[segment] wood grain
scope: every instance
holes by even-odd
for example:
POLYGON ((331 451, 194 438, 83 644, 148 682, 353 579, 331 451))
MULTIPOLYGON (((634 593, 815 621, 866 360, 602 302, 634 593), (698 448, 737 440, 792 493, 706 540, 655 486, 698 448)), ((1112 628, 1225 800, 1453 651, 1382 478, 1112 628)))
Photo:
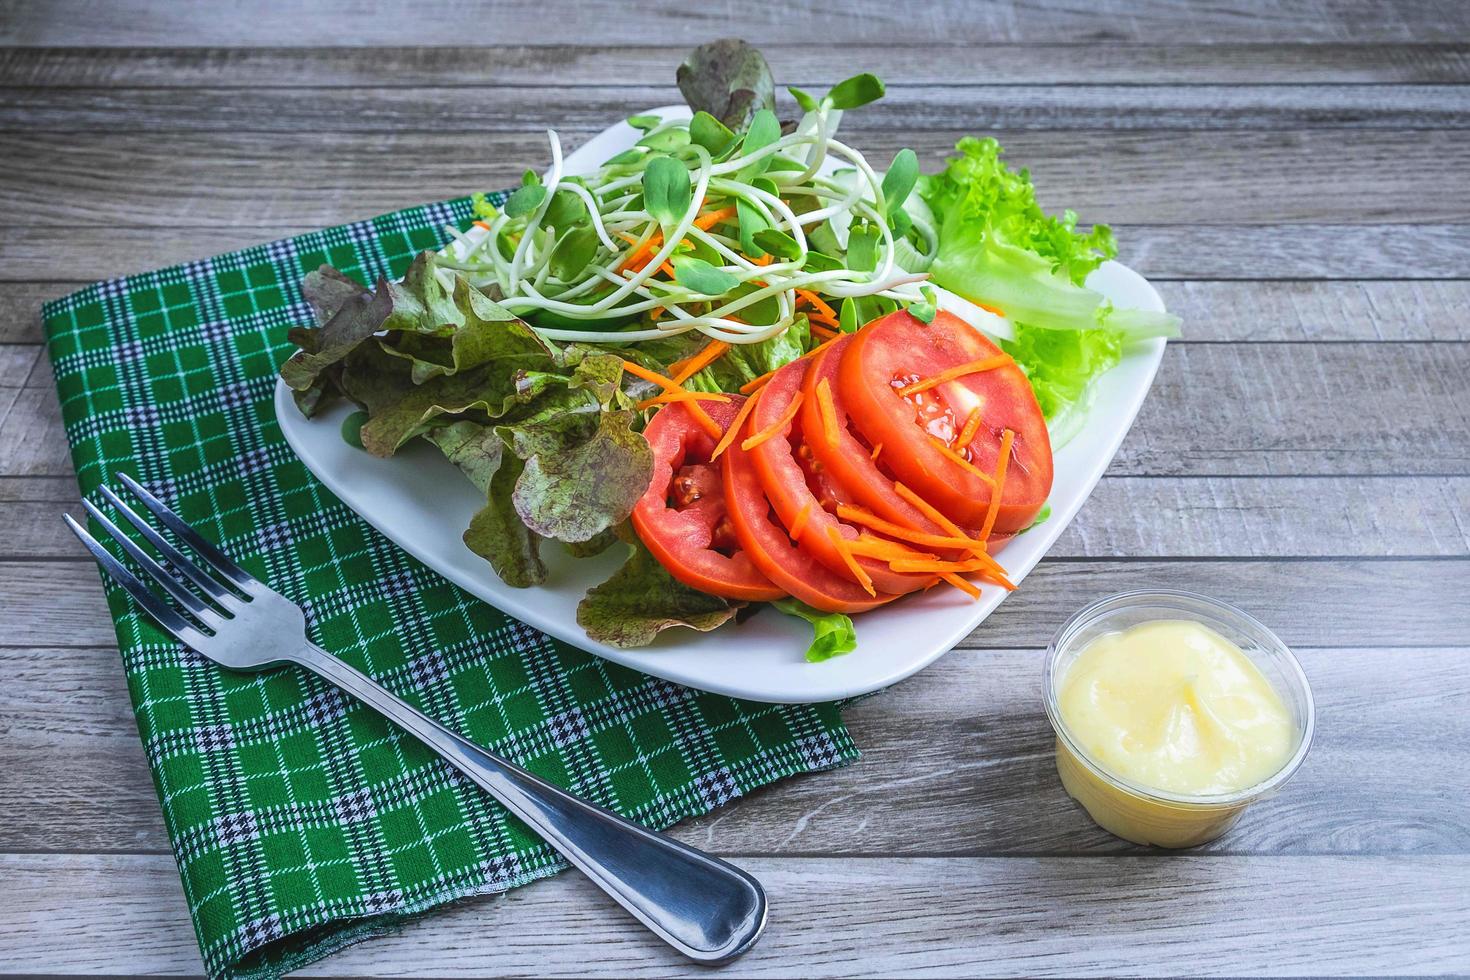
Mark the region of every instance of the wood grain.
MULTIPOLYGON (((428 88, 364 86, 345 88, 85 88, 19 87, 6 90, 0 105, 0 130, 53 132, 206 131, 421 133, 517 131, 554 121, 561 132, 596 131, 642 107, 682 103, 673 79, 678 58, 667 57, 660 71, 646 71, 653 85, 560 87, 553 72, 533 99, 518 87, 428 88)), ((903 128, 914 131, 1125 129, 1129 130, 1351 129, 1464 128, 1470 124, 1470 89, 1456 85, 972 85, 890 85, 884 98, 853 115, 863 128, 903 128)), ((783 93, 777 111, 794 119, 800 111, 783 93)))
MULTIPOLYGON (((171 133, 166 141, 148 133, 89 133, 86 140, 55 133, 0 133, 0 156, 14 164, 0 185, 0 225, 45 225, 60 251, 22 273, 0 268, 7 278, 68 278, 73 272, 57 270, 57 256, 94 248, 101 205, 111 226, 148 226, 187 239, 193 229, 256 225, 232 241, 249 244, 268 239, 267 229, 312 230, 430 201, 513 184, 527 167, 546 167, 549 152, 544 130, 474 134, 472 150, 457 126, 439 133, 171 133)), ((1065 137, 982 126, 952 128, 945 132, 864 128, 855 113, 843 132, 876 161, 885 161, 904 145, 916 150, 925 169, 937 169, 962 134, 976 132, 997 136, 1014 166, 1029 168, 1043 206, 1118 225, 1462 224, 1470 220, 1470 132, 1441 130, 1356 133, 1346 154, 1340 132, 1068 132, 1065 137)), ((1434 278, 1411 260, 1419 257, 1444 270, 1433 236, 1416 252, 1411 238, 1382 264, 1359 252, 1374 246, 1323 228, 1310 242, 1333 242, 1330 250, 1295 241, 1295 267, 1336 266, 1346 278, 1434 278)), ((1247 239, 1222 244, 1249 252, 1273 249, 1274 228, 1263 228, 1247 239)), ((1239 259, 1187 256, 1175 261, 1218 264, 1239 259)), ((626 104, 595 122, 600 129, 627 111, 626 104)), ((213 253, 183 251, 186 239, 168 254, 191 258, 213 253)), ((1461 263, 1437 275, 1462 279, 1466 265, 1461 263)), ((580 144, 586 134, 566 134, 567 147, 580 144)), ((532 123, 542 127, 556 117, 546 115, 532 123)))
MULTIPOLYGON (((543 78, 553 78, 558 86, 615 84, 646 75, 651 66, 679 64, 689 47, 652 45, 592 47, 563 44, 421 47, 201 48, 0 48, 0 85, 57 88, 100 87, 426 87, 431 86, 536 88, 543 78)), ((983 79, 987 85, 1014 84, 1391 84, 1462 83, 1470 81, 1470 44, 1217 43, 1209 44, 1020 44, 990 42, 984 47, 983 79)), ((892 85, 953 84, 975 75, 975 53, 969 46, 902 44, 793 45, 760 43, 777 79, 804 87, 829 85, 861 66, 892 85)))
MULTIPOLYGON (((1447 973, 1463 968, 1470 857, 1300 857, 1286 859, 1250 857, 1016 858, 748 858, 739 862, 764 882, 780 915, 750 954, 720 970, 720 976, 786 977, 794 970, 811 977, 886 977, 902 972, 926 976, 1130 974, 1193 975, 1225 963, 1245 973, 1447 973), (1285 929, 1293 941, 1276 942, 1285 929)), ((691 975, 688 963, 629 924, 584 878, 566 874, 493 901, 463 902, 391 937, 356 947, 302 971, 311 976, 473 975, 673 977, 691 975)), ((171 859, 158 856, 0 855, 11 899, 0 911, 0 962, 6 972, 197 972, 200 966, 171 859)))
MULTIPOLYGON (((785 781, 674 829, 679 838, 720 854, 950 855, 954 856, 1148 853, 1100 831, 1066 796, 1054 771, 1051 731, 1040 702, 1040 649, 957 650, 918 675, 843 712, 864 757, 843 770, 785 781)), ((1470 790, 1470 681, 1462 667, 1467 648, 1300 648, 1299 653, 1317 698, 1318 733, 1307 763, 1285 791, 1256 807, 1231 834, 1196 854, 1464 854, 1470 834, 1470 818, 1462 804, 1470 790)), ((131 713, 116 650, 102 649, 0 649, 0 665, 9 681, 0 692, 0 714, 7 719, 6 738, 0 742, 0 851, 168 853, 168 844, 131 713), (34 765, 27 760, 65 758, 67 765, 34 765)))
MULTIPOLYGON (((1470 616, 1470 562, 1454 559, 1209 560, 1048 559, 1036 568, 1020 588, 961 645, 969 649, 1043 646, 1069 614, 1098 596, 1137 588, 1166 587, 1209 594, 1253 611, 1291 644, 1310 646, 1445 646, 1465 643, 1464 624, 1470 616)), ((21 560, 0 561, 0 596, 6 601, 7 631, 0 638, 0 648, 110 646, 116 641, 95 567, 86 562, 21 560)))
POLYGON ((0 44, 46 46, 313 46, 321 44, 459 46, 469 33, 499 45, 552 44, 644 44, 655 38, 661 45, 686 46, 733 34, 763 43, 767 37, 817 47, 891 38, 918 45, 1140 41, 1177 44, 1254 41, 1343 42, 1463 42, 1470 33, 1470 13, 1455 0, 1280 0, 1265 14, 1254 0, 1223 0, 1203 6, 1184 0, 1116 0, 1080 5, 1059 0, 1000 0, 979 5, 948 0, 911 8, 882 0, 799 0, 779 5, 747 4, 690 5, 679 0, 653 0, 631 7, 613 0, 552 0, 536 5, 536 16, 527 16, 525 7, 468 0, 426 0, 411 7, 372 7, 370 16, 358 0, 338 0, 302 5, 286 0, 249 0, 235 5, 227 18, 210 9, 159 3, 155 0, 115 0, 102 6, 85 0, 53 0, 41 5, 7 0, 0 1, 0 44))

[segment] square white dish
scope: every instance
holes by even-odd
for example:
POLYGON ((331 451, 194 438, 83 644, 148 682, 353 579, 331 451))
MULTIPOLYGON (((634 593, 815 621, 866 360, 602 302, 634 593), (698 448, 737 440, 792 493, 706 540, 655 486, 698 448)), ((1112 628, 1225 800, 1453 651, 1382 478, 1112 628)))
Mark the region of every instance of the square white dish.
MULTIPOLYGON (((417 559, 466 590, 537 629, 611 661, 694 688, 757 701, 793 703, 842 699, 882 689, 929 665, 979 626, 1008 593, 988 584, 977 602, 950 588, 913 595, 855 618, 859 646, 851 654, 814 665, 803 660, 811 629, 806 624, 769 610, 709 633, 673 628, 648 648, 623 650, 590 641, 575 621, 575 608, 589 587, 604 581, 623 559, 624 549, 616 546, 595 559, 573 559, 555 542, 542 548, 551 574, 541 587, 517 590, 503 583, 486 562, 465 548, 460 535, 483 502, 475 488, 434 448, 417 439, 392 459, 381 460, 348 445, 340 435, 340 422, 353 408, 339 403, 311 421, 300 415, 285 384, 278 381, 274 399, 277 416, 288 443, 316 477, 361 517, 417 559)), ((1142 405, 1166 345, 1161 338, 1129 348, 1118 366, 1098 380, 1094 404, 1083 429, 1056 454, 1050 519, 1007 543, 997 556, 1018 585, 1072 520, 1113 457, 1142 405)), ((1120 263, 1107 262, 1087 282, 1118 306, 1163 311, 1163 300, 1146 280, 1120 263)), ((566 173, 585 173, 635 142, 640 133, 620 121, 565 158, 566 173)), ((683 106, 648 110, 666 118, 689 114, 683 106)))

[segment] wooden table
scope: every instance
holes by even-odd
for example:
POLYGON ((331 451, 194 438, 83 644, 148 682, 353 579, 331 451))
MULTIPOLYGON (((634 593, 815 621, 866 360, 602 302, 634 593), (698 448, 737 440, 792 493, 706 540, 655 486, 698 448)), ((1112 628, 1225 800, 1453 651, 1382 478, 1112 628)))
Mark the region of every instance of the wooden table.
MULTIPOLYGON (((772 4, 547 0, 478 12, 470 2, 428 0, 374 13, 355 3, 0 2, 0 640, 0 972, 197 972, 201 966, 129 707, 96 573, 57 518, 80 511, 40 333, 38 304, 95 279, 134 272, 511 181, 525 166, 544 166, 544 126, 572 141, 635 108, 677 101, 672 70, 689 45, 735 32, 763 44, 780 80, 816 86, 868 68, 889 81, 887 99, 844 120, 844 131, 881 157, 909 144, 932 166, 961 133, 992 133, 1035 175, 1046 205, 1114 223, 1125 260, 1153 279, 1186 324, 1133 431, 1091 501, 1022 590, 951 656, 848 713, 862 762, 757 793, 675 832, 751 868, 770 888, 773 923, 760 946, 721 975, 1445 973, 1470 971, 1470 58, 1470 5, 1456 0, 1215 0, 899 4, 888 0, 772 4), (1131 847, 1095 829, 1058 786, 1039 694, 1040 650, 1067 613, 1100 594, 1151 584, 1212 593, 1256 613, 1299 650, 1320 702, 1318 741, 1297 780, 1222 841, 1183 856, 1131 847)), ((669 975, 692 972, 571 874, 492 900, 464 904, 311 967, 326 974, 669 975)))

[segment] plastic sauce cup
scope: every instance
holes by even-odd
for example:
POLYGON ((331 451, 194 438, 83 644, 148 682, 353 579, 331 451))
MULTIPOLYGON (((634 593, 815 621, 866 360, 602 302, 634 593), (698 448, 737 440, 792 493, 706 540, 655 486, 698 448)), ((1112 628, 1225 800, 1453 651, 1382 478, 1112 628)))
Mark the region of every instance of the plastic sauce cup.
POLYGON ((1044 671, 1044 697, 1047 714, 1055 732, 1057 770, 1067 792, 1082 805, 1097 824, 1114 835, 1133 842, 1171 848, 1193 847, 1215 839, 1231 829, 1251 804, 1274 793, 1298 770, 1308 751, 1315 727, 1315 708, 1308 682, 1295 656, 1274 633, 1251 616, 1223 602, 1188 592, 1162 590, 1127 592, 1103 598, 1083 608, 1062 626, 1048 648, 1044 671), (1236 645, 1272 684, 1290 711, 1298 735, 1294 749, 1280 769, 1257 784, 1232 793, 1200 796, 1179 795, 1137 783, 1108 770, 1087 754, 1069 732, 1059 709, 1057 689, 1078 653, 1098 636, 1157 620, 1191 620, 1205 625, 1236 645))

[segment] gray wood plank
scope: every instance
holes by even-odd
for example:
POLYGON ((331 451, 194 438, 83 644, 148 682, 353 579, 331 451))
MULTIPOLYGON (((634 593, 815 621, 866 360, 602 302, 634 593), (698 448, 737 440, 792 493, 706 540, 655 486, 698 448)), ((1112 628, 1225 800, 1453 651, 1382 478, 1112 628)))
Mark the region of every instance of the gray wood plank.
MULTIPOLYGON (((554 71, 538 79, 547 88, 483 87, 213 88, 9 88, 0 99, 0 130, 77 133, 159 131, 366 132, 511 132, 549 124, 567 133, 597 129, 645 107, 683 102, 673 81, 678 57, 670 54, 644 74, 655 84, 636 86, 560 86, 554 71)), ((881 101, 862 108, 852 121, 870 129, 902 127, 915 132, 985 129, 1034 130, 1114 129, 1125 130, 1357 129, 1464 128, 1470 124, 1470 89, 1456 85, 942 85, 892 85, 881 101)), ((799 116, 795 103, 783 94, 777 101, 784 116, 799 116)))
MULTIPOLYGON (((1036 44, 986 43, 982 72, 969 46, 901 44, 796 45, 760 44, 778 80, 803 87, 830 84, 862 66, 892 84, 948 84, 978 75, 986 84, 1385 84, 1461 83, 1470 81, 1470 45, 1456 44, 1223 43, 1207 44, 1036 44)), ((651 65, 677 65, 689 47, 542 45, 528 46, 241 48, 0 48, 0 86, 91 87, 336 87, 489 86, 534 87, 540 79, 551 78, 559 85, 606 85, 646 76, 651 65)))
MULTIPOLYGON (((1113 224, 1120 246, 1119 259, 1153 280, 1200 279, 1281 280, 1425 280, 1462 278, 1470 263, 1470 224, 1298 225, 1113 224)), ((315 230, 322 225, 287 223, 252 227, 224 226, 170 228, 90 225, 0 227, 0 282, 24 282, 52 279, 60 272, 58 256, 66 257, 66 269, 82 268, 101 279, 148 271, 315 230)), ((347 212, 332 220, 339 223, 372 216, 368 213, 347 212)))
MULTIPOLYGON (((1260 343, 1170 345, 1148 399, 1109 469, 1114 476, 1405 475, 1470 475, 1470 404, 1464 397, 1464 378, 1470 375, 1470 343, 1260 343)), ((0 476, 65 476, 71 469, 48 361, 33 346, 0 346, 31 367, 22 387, 0 387, 12 402, 0 413, 0 476)))
POLYGON ((1470 340, 1470 281, 1356 281, 1241 282, 1237 281, 1182 281, 1162 283, 1160 290, 1169 309, 1183 318, 1188 341, 1275 341, 1470 340))
MULTIPOLYGON (((1470 557, 1470 477, 1104 477, 1084 508, 1048 553, 1054 558, 1396 557, 1470 557)), ((77 490, 70 477, 0 477, 0 526, 11 529, 5 547, 5 558, 83 558, 72 534, 60 521, 60 513, 82 514, 77 490)))
POLYGON ((999 0, 981 5, 941 1, 913 9, 879 0, 797 0, 777 6, 758 4, 690 6, 677 0, 654 0, 631 7, 612 0, 553 0, 537 5, 535 17, 524 10, 463 0, 427 0, 410 8, 374 7, 370 17, 354 0, 332 0, 304 6, 285 0, 254 0, 236 5, 230 18, 217 17, 214 11, 147 0, 115 0, 102 6, 85 0, 50 0, 46 5, 6 0, 0 4, 0 44, 50 46, 312 46, 346 40, 353 45, 462 45, 469 33, 502 44, 639 44, 693 45, 722 35, 825 46, 893 37, 912 43, 985 44, 998 42, 1181 43, 1263 41, 1462 42, 1470 31, 1470 15, 1456 0, 1280 0, 1266 16, 1252 0, 1224 0, 1204 6, 1181 0, 1110 1, 1079 6, 1062 0, 999 0))
MULTIPOLYGON (((1235 559, 1163 560, 1047 559, 962 646, 969 649, 1043 646, 1069 614, 1098 596, 1136 588, 1167 587, 1211 594, 1250 610, 1292 644, 1311 646, 1439 646, 1465 643, 1463 624, 1470 620, 1470 561, 1455 559, 1324 559, 1311 561, 1235 559)), ((0 639, 0 647, 55 647, 110 646, 115 640, 96 569, 83 561, 0 561, 0 595, 6 607, 8 629, 0 639)))
MULTIPOLYGON (((845 769, 785 781, 675 829, 676 836, 719 854, 963 855, 1118 854, 1145 852, 1101 831, 1067 798, 1054 772, 1051 732, 1040 701, 1041 649, 956 650, 923 672, 843 713, 864 757, 845 769)), ((1464 854, 1470 835, 1470 816, 1462 804, 1470 790, 1470 727, 1464 723, 1470 688, 1464 665, 1467 647, 1443 649, 1303 648, 1298 651, 1317 695, 1318 733, 1307 763, 1285 791, 1257 806, 1233 832, 1196 854, 1464 854)), ((0 851, 169 853, 159 808, 136 732, 116 650, 100 649, 0 649, 0 666, 8 680, 0 695, 9 735, 0 744, 0 851), (67 765, 37 764, 63 758, 67 765)))
MULTIPOLYGON (((543 168, 549 157, 544 131, 475 134, 472 150, 458 126, 439 133, 179 133, 164 139, 148 133, 96 133, 83 140, 65 134, 0 134, 0 157, 13 163, 0 187, 0 221, 9 226, 45 225, 59 240, 78 235, 77 247, 93 247, 86 237, 128 236, 130 225, 168 229, 168 239, 194 233, 185 229, 259 226, 263 231, 236 239, 244 244, 265 239, 266 228, 310 230, 430 201, 513 184, 526 167, 543 168), (106 228, 97 227, 105 199, 106 228)), ((1013 166, 1029 168, 1045 208, 1075 210, 1086 220, 1130 224, 1232 225, 1445 223, 1470 221, 1470 134, 1462 131, 1365 131, 1353 137, 1353 152, 1344 154, 1341 134, 1321 131, 1184 133, 1073 131, 1064 137, 981 126, 926 133, 906 127, 884 130, 854 126, 844 134, 876 161, 886 161, 902 146, 915 148, 925 169, 937 169, 965 132, 989 133, 1001 141, 1013 166)), ((1303 253, 1296 265, 1319 268, 1333 262, 1355 277, 1414 278, 1434 276, 1396 255, 1392 266, 1354 255, 1365 243, 1333 237, 1333 250, 1320 247, 1335 230, 1323 229, 1309 244, 1285 243, 1303 253)), ((84 278, 69 270, 58 270, 54 253, 25 277, 1 268, 6 278, 84 278)), ((1249 244, 1271 250, 1275 229, 1261 229, 1249 244)), ((584 134, 567 134, 566 146, 580 145, 584 134)), ((598 119, 599 127, 615 120, 625 108, 598 119)), ((1444 277, 1464 277, 1463 255, 1460 265, 1444 277)), ((546 114, 536 124, 559 121, 546 114)))
MULTIPOLYGON (((1256 341, 1419 341, 1470 340, 1470 280, 1416 281, 1268 281, 1199 280, 1163 282, 1160 288, 1169 309, 1185 319, 1187 342, 1256 341)), ((0 282, 0 343, 39 343, 41 339, 41 304, 84 287, 85 281, 0 282)))
MULTIPOLYGON (((944 976, 1137 973, 1150 975, 1399 973, 1440 974, 1463 970, 1470 859, 1307 856, 1288 859, 1172 856, 1123 858, 752 858, 739 861, 767 885, 774 910, 767 934, 750 953, 720 970, 722 976, 789 977, 798 962, 801 976, 944 976)), ((687 976, 691 967, 624 917, 584 879, 570 873, 511 893, 500 900, 459 903, 392 936, 361 944, 302 971, 313 976, 687 976)), ((200 965, 172 862, 164 856, 8 855, 0 858, 11 900, 0 910, 0 958, 6 972, 198 972, 200 965)))

